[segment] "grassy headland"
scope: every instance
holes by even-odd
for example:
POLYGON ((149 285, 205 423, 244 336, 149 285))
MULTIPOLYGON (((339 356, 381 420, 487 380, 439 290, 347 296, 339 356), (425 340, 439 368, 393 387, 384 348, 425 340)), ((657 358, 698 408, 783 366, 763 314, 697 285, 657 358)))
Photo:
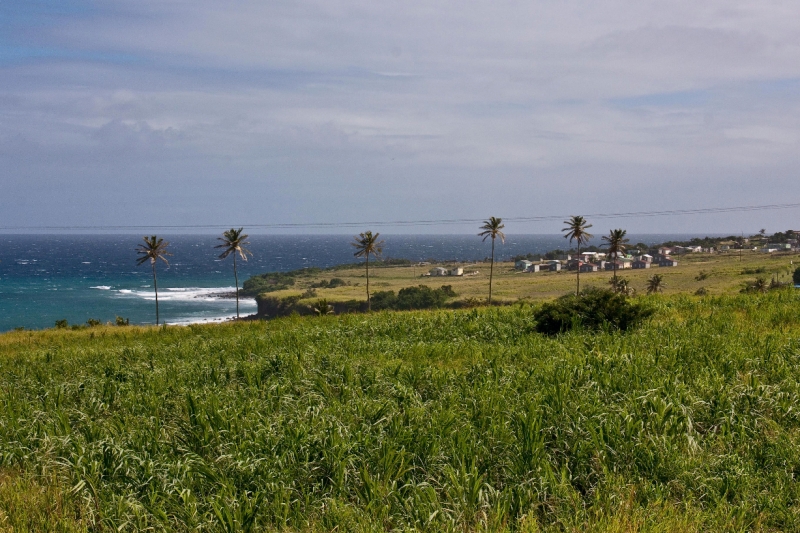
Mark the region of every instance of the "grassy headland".
MULTIPOLYGON (((0 336, 0 529, 9 531, 164 530, 176 531, 322 530, 535 531, 800 531, 800 291, 782 290, 763 295, 643 297, 655 313, 642 327, 625 333, 575 331, 552 338, 533 333, 533 304, 467 310, 285 318, 271 321, 168 328, 98 327, 77 331, 12 332, 0 336)), ((766 263, 778 268, 781 259, 761 255, 743 260, 709 258, 666 270, 669 291, 693 284, 691 271, 729 272, 726 292, 748 277, 735 271, 766 263)), ((519 275, 506 273, 495 278, 498 293, 546 280, 529 295, 567 292, 575 281, 569 274, 519 275)), ((376 282, 406 284, 411 270, 376 271, 376 282)), ((466 279, 455 291, 478 296, 485 283, 466 279)), ((360 287, 330 288, 350 299, 360 287)), ((704 282, 715 294, 713 275, 704 282)))
MULTIPOLYGON (((648 278, 658 273, 664 277, 664 294, 693 294, 702 287, 709 295, 735 294, 759 276, 768 281, 774 276, 781 281, 790 281, 792 271, 800 265, 798 253, 776 253, 768 254, 746 250, 740 255, 738 251, 713 254, 692 253, 675 257, 679 263, 677 267, 655 267, 639 270, 627 269, 618 271, 617 275, 628 280, 630 286, 640 293, 644 293, 648 278)), ((262 296, 273 299, 290 299, 294 308, 306 309, 322 298, 332 303, 365 300, 365 273, 363 265, 345 265, 330 269, 311 269, 289 273, 277 273, 266 275, 268 281, 262 284, 252 283, 251 297, 259 294, 259 288, 270 287, 262 296)), ((423 277, 434 266, 455 266, 454 263, 419 266, 415 264, 371 264, 370 274, 372 291, 399 291, 404 288, 422 285, 435 289, 448 284, 457 295, 451 302, 485 300, 488 294, 489 262, 458 264, 467 272, 479 272, 475 275, 434 277, 423 277)), ((575 290, 575 273, 566 271, 530 273, 515 271, 513 262, 495 262, 493 298, 500 302, 532 301, 551 299, 575 290)), ((613 273, 609 271, 581 273, 581 286, 608 288, 613 273)))

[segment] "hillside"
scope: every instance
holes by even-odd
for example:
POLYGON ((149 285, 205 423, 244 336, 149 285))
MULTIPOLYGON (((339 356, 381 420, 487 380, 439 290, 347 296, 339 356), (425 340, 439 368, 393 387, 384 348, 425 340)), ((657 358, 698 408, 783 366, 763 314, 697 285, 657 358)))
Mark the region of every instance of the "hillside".
POLYGON ((533 333, 532 306, 525 304, 489 309, 287 318, 264 322, 168 328, 100 327, 77 331, 14 332, 0 336, 0 531, 146 530, 205 531, 289 530, 294 531, 374 531, 414 529, 432 531, 800 531, 800 293, 787 289, 767 294, 699 298, 682 296, 644 298, 656 313, 642 328, 622 334, 574 332, 553 338, 533 333))
MULTIPOLYGON (((761 276, 768 281, 773 277, 784 282, 791 280, 791 272, 800 265, 798 253, 765 253, 746 251, 740 255, 736 252, 717 254, 688 254, 676 257, 679 262, 677 267, 655 267, 643 270, 619 270, 618 276, 627 279, 630 286, 639 293, 645 292, 648 278, 655 274, 664 276, 664 294, 693 294, 702 287, 710 295, 736 294, 749 282, 761 276)), ((373 294, 382 291, 399 292, 402 288, 422 285, 435 289, 448 284, 456 294, 454 301, 484 300, 488 293, 489 263, 458 264, 467 272, 478 272, 474 275, 429 277, 423 275, 438 264, 395 266, 372 265, 370 272, 370 287, 373 294)), ((292 278, 292 285, 285 285, 285 274, 276 274, 276 279, 282 289, 264 293, 262 297, 300 299, 295 307, 304 310, 322 298, 332 303, 366 300, 364 266, 349 266, 326 270, 314 269, 292 278), (332 279, 334 287, 329 289, 332 279)), ((494 266, 493 297, 500 302, 532 301, 551 299, 575 290, 575 272, 554 272, 526 273, 515 271, 513 262, 498 262, 494 266)), ((580 274, 582 286, 608 288, 613 272, 604 271, 580 274)))

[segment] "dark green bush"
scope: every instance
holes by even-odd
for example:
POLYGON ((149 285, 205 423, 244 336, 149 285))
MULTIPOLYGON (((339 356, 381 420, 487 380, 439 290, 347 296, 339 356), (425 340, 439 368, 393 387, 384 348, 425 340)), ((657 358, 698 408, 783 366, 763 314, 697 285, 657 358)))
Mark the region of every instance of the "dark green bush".
POLYGON ((381 291, 372 295, 372 309, 377 310, 389 309, 394 310, 411 310, 434 309, 443 307, 447 299, 456 295, 451 286, 447 285, 436 290, 424 285, 420 285, 416 287, 409 287, 401 289, 397 295, 392 291, 381 291))
POLYGON ((799 267, 794 271, 793 276, 793 280, 794 284, 799 285, 800 285, 800 267, 799 267))
POLYGON ((602 289, 591 288, 583 291, 579 297, 573 294, 563 296, 552 302, 545 303, 534 314, 537 331, 548 335, 554 335, 578 327, 589 330, 596 330, 608 327, 624 331, 637 325, 652 314, 652 311, 641 304, 635 304, 623 295, 602 289))
POLYGON ((55 327, 59 329, 63 329, 68 327, 68 322, 65 318, 60 320, 56 320, 55 323, 55 327))
POLYGON ((259 294, 277 291, 287 289, 295 284, 295 276, 291 273, 274 272, 253 276, 244 282, 240 295, 245 296, 250 296, 254 297, 259 294))

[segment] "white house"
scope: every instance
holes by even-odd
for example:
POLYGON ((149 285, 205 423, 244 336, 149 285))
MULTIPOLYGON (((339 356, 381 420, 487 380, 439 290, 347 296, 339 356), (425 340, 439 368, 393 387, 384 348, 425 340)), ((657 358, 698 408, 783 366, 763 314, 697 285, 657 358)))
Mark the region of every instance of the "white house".
POLYGON ((450 276, 463 276, 464 272, 462 267, 455 267, 450 270, 449 273, 450 276))
POLYGON ((531 261, 525 260, 517 260, 515 263, 515 269, 525 271, 530 268, 530 267, 533 263, 531 261))
POLYGON ((448 274, 448 270, 444 268, 440 267, 435 267, 429 271, 431 277, 432 276, 447 276, 448 274))

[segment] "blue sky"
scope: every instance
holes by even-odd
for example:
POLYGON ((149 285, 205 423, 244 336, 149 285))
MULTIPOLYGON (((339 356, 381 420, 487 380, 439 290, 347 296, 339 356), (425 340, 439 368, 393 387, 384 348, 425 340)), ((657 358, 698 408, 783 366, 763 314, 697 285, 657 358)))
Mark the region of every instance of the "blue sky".
MULTIPOLYGON (((9 1, 0 3, 0 218, 0 227, 25 226, 293 223, 484 218, 697 208, 799 202, 800 138, 800 13, 794 1, 624 2, 416 1, 392 4, 356 0, 195 2, 109 0, 102 2, 9 1)), ((601 224, 626 227, 630 232, 754 232, 763 226, 773 232, 800 226, 796 209, 687 217, 605 220, 601 224)), ((562 224, 542 221, 508 229, 514 233, 556 233, 562 224)), ((466 226, 420 227, 419 232, 473 232, 466 226)))

